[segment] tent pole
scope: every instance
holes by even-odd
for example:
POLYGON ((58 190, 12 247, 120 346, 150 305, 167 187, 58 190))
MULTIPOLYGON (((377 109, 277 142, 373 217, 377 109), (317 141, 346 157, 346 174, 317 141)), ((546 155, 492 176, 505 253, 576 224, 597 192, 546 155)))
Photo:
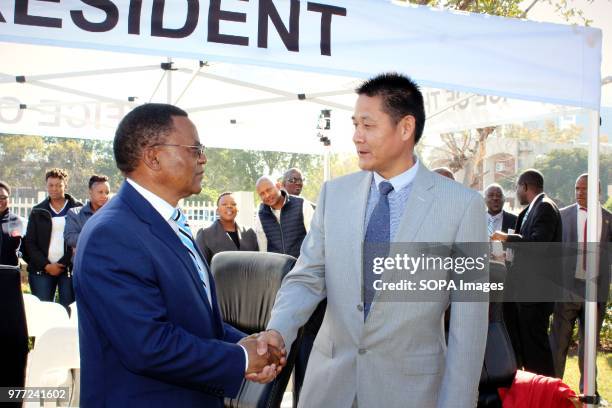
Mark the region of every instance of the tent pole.
POLYGON ((324 145, 324 181, 328 181, 331 180, 331 162, 330 158, 331 152, 331 146, 329 145, 324 145))
MULTIPOLYGON (((594 246, 599 242, 598 219, 600 214, 599 193, 599 128, 600 120, 599 111, 589 109, 589 131, 588 174, 587 239, 589 245, 587 259, 587 274, 585 300, 584 356, 583 379, 583 391, 585 396, 595 396, 597 330, 597 293, 598 251, 594 251, 594 246)), ((587 407, 594 407, 594 404, 586 404, 587 407)))
MULTIPOLYGON (((170 70, 167 70, 167 102, 168 104, 172 104, 172 69, 168 69, 170 70)), ((172 58, 168 56, 167 61, 170 66, 172 66, 172 58)))

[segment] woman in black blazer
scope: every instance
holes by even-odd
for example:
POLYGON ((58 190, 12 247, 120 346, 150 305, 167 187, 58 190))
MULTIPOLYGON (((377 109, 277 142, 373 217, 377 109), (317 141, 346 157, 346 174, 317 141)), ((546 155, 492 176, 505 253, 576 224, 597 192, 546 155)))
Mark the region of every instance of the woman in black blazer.
POLYGON ((231 192, 224 192, 219 197, 217 201, 217 214, 219 217, 212 225, 207 228, 200 230, 197 235, 196 242, 209 265, 212 258, 216 253, 227 251, 258 251, 257 241, 255 232, 251 228, 247 229, 238 226, 235 221, 238 211, 236 202, 231 192))

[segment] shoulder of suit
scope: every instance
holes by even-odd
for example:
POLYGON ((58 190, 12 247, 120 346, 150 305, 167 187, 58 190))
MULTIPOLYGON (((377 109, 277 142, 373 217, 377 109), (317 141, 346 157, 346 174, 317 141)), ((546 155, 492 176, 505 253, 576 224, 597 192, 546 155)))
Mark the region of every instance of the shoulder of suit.
POLYGON ((210 233, 214 231, 215 230, 217 225, 218 225, 218 221, 217 220, 207 227, 203 228, 202 228, 199 230, 197 235, 210 233))
POLYGON ((370 172, 366 171, 360 171, 352 173, 342 176, 338 177, 326 182, 330 187, 334 186, 347 185, 353 185, 358 182, 362 180, 366 177, 370 177, 370 172))
POLYGON ((476 198, 483 200, 482 196, 478 191, 471 189, 456 181, 427 170, 431 174, 428 174, 432 181, 434 194, 438 193, 446 196, 450 195, 455 199, 461 201, 469 202, 476 198))
POLYGON ((511 212, 504 210, 502 210, 504 216, 513 218, 517 218, 517 215, 511 212))
POLYGON ((570 212, 576 205, 577 204, 573 204, 569 205, 559 209, 559 212, 563 214, 570 212))

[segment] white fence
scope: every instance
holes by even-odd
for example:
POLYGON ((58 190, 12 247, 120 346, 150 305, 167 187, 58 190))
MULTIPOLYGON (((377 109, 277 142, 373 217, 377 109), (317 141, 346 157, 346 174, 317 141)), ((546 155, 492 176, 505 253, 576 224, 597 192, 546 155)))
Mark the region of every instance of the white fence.
POLYGON ((17 215, 26 219, 28 218, 32 207, 40 202, 33 198, 29 199, 30 198, 25 198, 17 197, 19 198, 11 197, 10 200, 10 211, 17 215))

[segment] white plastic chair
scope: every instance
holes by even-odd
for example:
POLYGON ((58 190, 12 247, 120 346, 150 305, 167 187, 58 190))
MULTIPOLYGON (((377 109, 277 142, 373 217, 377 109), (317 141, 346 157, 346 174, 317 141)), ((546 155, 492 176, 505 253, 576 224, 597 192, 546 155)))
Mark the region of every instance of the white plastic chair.
MULTIPOLYGON (((64 326, 62 327, 53 327, 47 330, 38 337, 33 350, 29 353, 26 374, 26 387, 59 387, 72 386, 72 370, 80 368, 78 336, 78 329, 73 326, 64 326)), ((23 407, 40 407, 40 402, 26 402, 23 407)), ((55 401, 46 401, 44 406, 56 406, 55 401)), ((59 404, 63 406, 68 405, 68 401, 64 401, 59 404)), ((70 398, 71 394, 70 389, 66 397, 70 398)))
POLYGON ((78 327, 78 314, 77 305, 76 301, 69 305, 70 312, 70 316, 69 318, 70 324, 76 327, 78 327))
POLYGON ((68 314, 65 308, 58 303, 39 301, 38 302, 28 299, 26 304, 26 298, 24 295, 24 300, 26 315, 26 319, 28 330, 28 335, 32 337, 38 337, 50 328, 60 326, 66 326, 70 325, 68 314))

